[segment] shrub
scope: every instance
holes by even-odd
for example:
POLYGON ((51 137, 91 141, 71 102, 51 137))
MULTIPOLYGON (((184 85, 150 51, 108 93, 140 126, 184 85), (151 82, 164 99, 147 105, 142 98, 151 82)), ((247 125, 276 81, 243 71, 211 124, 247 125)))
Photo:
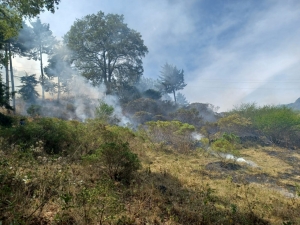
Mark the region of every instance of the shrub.
POLYGON ((100 100, 99 103, 98 107, 96 107, 95 111, 95 115, 98 120, 99 118, 102 122, 112 124, 119 122, 119 120, 113 115, 114 111, 114 108, 103 101, 100 100))
POLYGON ((153 116, 151 113, 143 111, 139 111, 141 112, 136 112, 133 117, 133 118, 137 123, 142 124, 144 123, 152 120, 153 116))
POLYGON ((229 134, 224 132, 222 138, 218 139, 212 143, 211 148, 215 151, 218 156, 224 159, 226 159, 225 153, 226 154, 230 154, 236 157, 239 155, 239 151, 237 149, 239 141, 239 140, 238 136, 237 136, 232 133, 229 134))
POLYGON ((298 113, 287 107, 269 106, 258 107, 254 104, 244 104, 230 112, 233 113, 238 114, 246 118, 250 118, 251 121, 254 128, 261 131, 269 140, 275 144, 279 144, 288 146, 294 144, 299 146, 299 143, 297 141, 299 138, 300 117, 299 117, 298 113))
POLYGON ((162 96, 161 92, 157 91, 153 89, 150 89, 146 90, 143 94, 146 98, 150 98, 156 100, 160 99, 162 96))
POLYGON ((191 150, 195 145, 196 140, 195 139, 193 135, 195 131, 195 127, 192 125, 178 121, 151 121, 149 122, 148 122, 142 127, 143 129, 151 140, 155 142, 167 144, 172 146, 178 150, 184 152, 191 150))
POLYGON ((189 109, 181 108, 176 111, 177 112, 171 113, 169 114, 170 118, 174 119, 172 120, 177 120, 183 123, 188 123, 193 125, 198 128, 200 128, 203 124, 203 118, 200 116, 198 111, 194 108, 189 109))
POLYGON ((240 115, 236 113, 235 114, 231 114, 222 118, 217 121, 217 123, 221 131, 224 132, 230 133, 233 132, 242 135, 248 135, 248 133, 254 133, 254 131, 255 130, 251 129, 252 125, 251 119, 243 117, 240 115))
POLYGON ((162 111, 158 104, 155 100, 147 98, 141 98, 130 102, 125 106, 124 111, 129 114, 133 114, 137 112, 145 111, 154 115, 162 114, 162 111))
POLYGON ((39 105, 32 105, 27 109, 27 113, 31 116, 33 117, 35 116, 39 116, 41 113, 41 109, 43 108, 39 105))
POLYGON ((106 167, 107 174, 108 174, 110 178, 115 180, 127 182, 127 184, 131 180, 133 173, 134 172, 140 168, 140 162, 137 155, 131 152, 129 148, 129 144, 127 143, 117 143, 111 142, 113 143, 106 143, 101 145, 100 148, 100 154, 101 159, 106 167))
POLYGON ((64 150, 66 150, 72 145, 76 146, 76 131, 75 127, 72 123, 54 118, 40 118, 21 126, 12 127, 8 130, 2 131, 2 136, 7 138, 10 144, 19 145, 23 150, 27 150, 41 140, 44 144, 44 148, 47 154, 53 153, 56 154, 60 153, 64 150))

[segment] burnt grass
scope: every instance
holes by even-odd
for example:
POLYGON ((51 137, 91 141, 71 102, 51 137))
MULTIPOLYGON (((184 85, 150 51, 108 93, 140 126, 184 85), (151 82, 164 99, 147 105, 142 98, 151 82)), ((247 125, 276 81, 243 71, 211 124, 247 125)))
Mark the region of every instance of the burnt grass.
POLYGON ((288 149, 286 152, 281 152, 273 150, 264 150, 267 154, 273 157, 279 158, 286 163, 294 167, 287 172, 279 172, 276 177, 269 174, 263 172, 259 172, 259 166, 258 168, 258 172, 254 174, 249 171, 250 167, 249 165, 236 163, 228 161, 228 162, 223 161, 209 162, 205 167, 205 172, 201 173, 211 179, 223 179, 227 177, 230 177, 234 183, 241 184, 245 184, 254 183, 258 184, 265 185, 271 189, 282 191, 286 193, 295 193, 297 186, 285 182, 283 181, 287 181, 296 183, 300 183, 300 159, 291 155, 296 151, 288 149))

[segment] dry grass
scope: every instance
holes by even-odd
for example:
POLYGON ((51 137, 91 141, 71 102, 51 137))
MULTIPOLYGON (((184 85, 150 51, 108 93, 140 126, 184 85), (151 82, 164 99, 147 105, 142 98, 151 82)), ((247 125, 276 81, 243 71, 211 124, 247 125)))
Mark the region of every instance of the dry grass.
MULTIPOLYGON (((179 183, 177 189, 183 189, 188 192, 196 199, 201 199, 201 192, 208 187, 213 191, 213 195, 217 199, 214 205, 215 209, 220 211, 223 215, 228 214, 228 221, 220 219, 220 223, 226 224, 235 221, 229 214, 236 210, 243 214, 252 213, 258 217, 264 219, 272 224, 281 224, 285 221, 294 221, 295 224, 300 223, 300 212, 299 207, 300 202, 299 198, 293 198, 298 194, 294 191, 289 191, 289 187, 295 186, 295 179, 300 176, 291 174, 289 178, 284 179, 280 176, 284 173, 289 173, 293 167, 280 157, 269 155, 268 151, 274 151, 278 154, 284 154, 288 150, 277 148, 269 148, 263 149, 250 149, 242 150, 243 157, 256 163, 258 167, 254 168, 244 165, 240 169, 232 171, 224 169, 224 171, 212 171, 205 169, 207 164, 219 161, 216 158, 200 151, 185 155, 163 151, 155 151, 148 149, 146 158, 152 162, 143 166, 149 167, 154 174, 167 174, 176 179, 179 183), (256 177, 261 177, 263 174, 263 179, 253 179, 256 177)), ((173 192, 176 188, 166 181, 162 185, 169 187, 173 192)), ((295 157, 299 156, 297 152, 291 153, 295 157)))
POLYGON ((291 152, 287 149, 273 148, 245 149, 241 151, 243 157, 256 163, 259 167, 252 167, 242 164, 237 168, 220 166, 219 159, 199 149, 187 154, 182 154, 165 146, 141 140, 138 136, 130 140, 131 149, 140 157, 142 166, 129 186, 107 179, 103 166, 98 164, 92 164, 64 157, 59 159, 44 155, 38 158, 31 155, 21 154, 16 150, 2 152, 1 160, 6 159, 7 165, 1 164, 1 174, 7 174, 6 180, 1 180, 2 187, 7 186, 12 183, 20 185, 9 191, 14 191, 14 196, 7 198, 7 193, 1 192, 1 205, 0 210, 5 214, 0 220, 13 221, 26 224, 171 224, 281 224, 286 221, 292 224, 300 224, 300 198, 291 197, 291 193, 296 194, 296 184, 299 180, 299 176, 295 171, 290 156, 300 160, 300 154, 295 151, 291 152), (3 201, 9 200, 14 208, 7 208, 3 201), (7 178, 14 178, 13 182, 7 178))

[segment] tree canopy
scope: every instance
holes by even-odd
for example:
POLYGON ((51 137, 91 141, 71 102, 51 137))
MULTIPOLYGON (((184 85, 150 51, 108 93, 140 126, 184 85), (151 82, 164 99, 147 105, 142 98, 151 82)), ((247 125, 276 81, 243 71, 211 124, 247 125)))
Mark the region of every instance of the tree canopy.
POLYGON ((49 27, 49 24, 42 23, 40 19, 38 18, 34 21, 30 23, 32 27, 32 39, 30 42, 30 48, 31 50, 29 56, 30 59, 38 60, 40 61, 40 65, 41 75, 40 77, 42 89, 42 99, 44 99, 45 79, 44 75, 43 60, 42 55, 45 54, 51 54, 54 47, 54 46, 57 42, 55 38, 52 34, 52 32, 49 27))
POLYGON ((0 4, 0 34, 1 42, 2 42, 8 39, 17 35, 20 28, 21 28, 22 24, 22 20, 17 13, 17 12, 4 6, 0 4))
POLYGON ((51 55, 48 59, 48 64, 44 69, 45 73, 50 80, 53 80, 54 77, 57 77, 57 82, 54 86, 56 90, 57 94, 57 100, 59 101, 61 92, 66 92, 67 90, 67 83, 71 78, 72 71, 71 66, 71 62, 69 56, 69 52, 67 48, 63 45, 57 45, 54 49, 53 53, 51 55))
POLYGON ((26 74, 27 75, 20 78, 22 84, 20 89, 18 92, 25 101, 31 102, 35 102, 36 99, 39 95, 35 88, 38 83, 38 82, 36 79, 35 74, 30 75, 26 74))
POLYGON ((81 19, 78 19, 72 26, 69 32, 65 35, 64 39, 67 45, 73 52, 74 63, 77 69, 81 72, 83 76, 90 80, 94 85, 98 85, 102 83, 106 84, 108 92, 121 83, 126 83, 130 85, 137 82, 143 73, 142 59, 148 51, 141 37, 141 34, 130 28, 125 24, 123 15, 111 14, 106 15, 101 11, 96 14, 88 15, 81 19))
POLYGON ((3 6, 13 9, 18 12, 21 16, 23 16, 31 18, 36 16, 42 12, 46 10, 45 9, 53 13, 54 13, 56 8, 60 1, 61 0, 1 0, 0 4, 3 6))
POLYGON ((171 65, 167 63, 162 67, 161 75, 159 78, 159 82, 162 86, 163 91, 166 93, 171 93, 173 94, 175 103, 176 103, 176 91, 181 90, 187 85, 184 82, 184 71, 182 70, 177 69, 176 66, 171 65))

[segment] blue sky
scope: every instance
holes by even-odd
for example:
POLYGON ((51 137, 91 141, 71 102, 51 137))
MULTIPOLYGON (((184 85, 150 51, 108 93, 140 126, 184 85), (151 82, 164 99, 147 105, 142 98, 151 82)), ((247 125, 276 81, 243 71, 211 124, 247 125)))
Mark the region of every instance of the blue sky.
POLYGON ((209 103, 220 107, 220 111, 225 111, 240 103, 255 102, 260 105, 269 104, 282 104, 294 102, 300 95, 300 0, 150 0, 62 0, 55 14, 43 13, 40 17, 43 23, 50 23, 50 28, 56 37, 61 37, 69 30, 75 19, 80 19, 86 15, 101 11, 108 13, 123 14, 128 27, 140 32, 149 52, 144 61, 144 76, 156 79, 160 73, 161 66, 167 62, 185 71, 186 88, 181 91, 187 98, 189 102, 196 102, 209 103))

